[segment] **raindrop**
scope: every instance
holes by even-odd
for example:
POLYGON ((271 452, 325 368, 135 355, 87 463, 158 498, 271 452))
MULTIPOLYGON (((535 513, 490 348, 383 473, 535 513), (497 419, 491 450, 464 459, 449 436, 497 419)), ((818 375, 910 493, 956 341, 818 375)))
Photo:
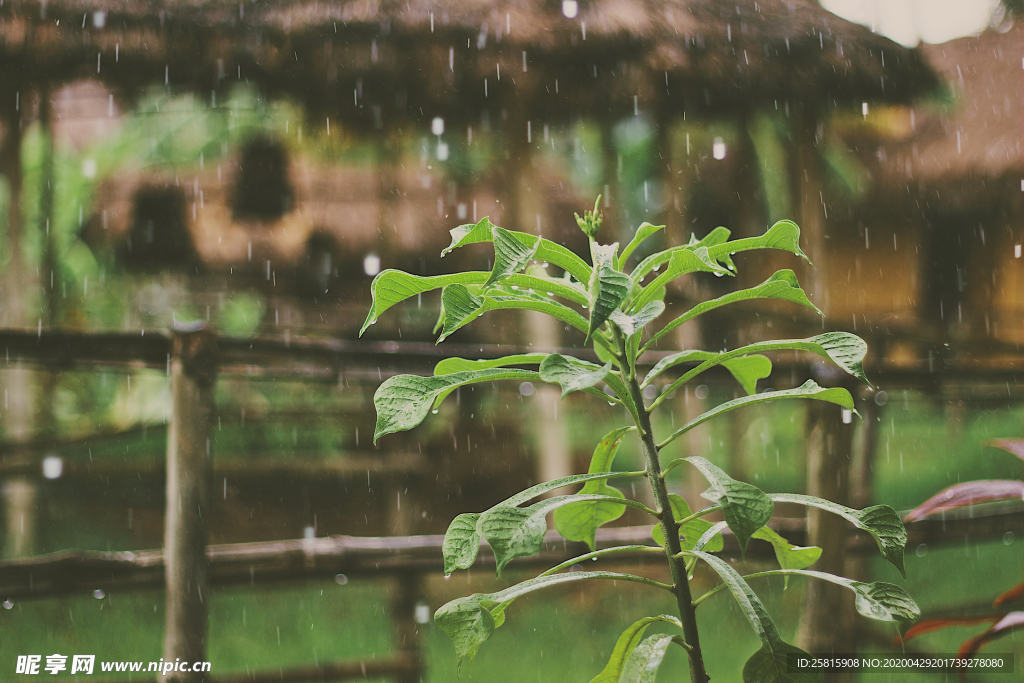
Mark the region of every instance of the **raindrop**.
POLYGON ((709 394, 709 390, 707 386, 702 384, 696 387, 694 391, 696 398, 702 400, 707 398, 709 394))
POLYGON ((431 131, 435 136, 439 136, 443 134, 445 129, 445 123, 443 118, 439 117, 432 118, 431 127, 431 131))
POLYGON ((917 546, 915 550, 915 555, 920 558, 925 556, 928 552, 928 548, 927 544, 922 543, 917 546))
POLYGON ((51 455, 44 458, 42 465, 43 476, 48 479, 57 479, 61 476, 63 468, 63 462, 61 458, 55 455, 51 455))
POLYGON ((520 384, 519 389, 521 395, 526 396, 532 396, 535 391, 533 384, 529 382, 524 382, 520 384))
POLYGON ((656 397, 658 392, 657 387, 653 385, 649 385, 643 389, 643 397, 647 399, 652 399, 656 397))
POLYGON ((335 576, 335 580, 336 584, 341 585, 346 585, 349 581, 348 577, 344 574, 339 573, 335 576))
POLYGON ((864 118, 868 115, 869 107, 868 103, 863 101, 862 106, 862 114, 864 118))
POLYGON ((105 592, 101 589, 95 589, 92 594, 95 599, 100 600, 105 599, 105 592))
POLYGON ((376 276, 380 271, 381 262, 380 257, 375 254, 371 253, 364 256, 363 265, 364 273, 368 276, 376 276))
POLYGON ((575 18, 578 14, 578 9, 579 9, 577 0, 562 0, 562 12, 565 17, 571 19, 575 18))
POLYGON ((1002 541, 1004 545, 1011 545, 1014 541, 1014 533, 1011 531, 1007 531, 1003 536, 1002 541))
POLYGON ((846 408, 842 408, 842 420, 843 424, 850 424, 852 421, 852 411, 846 408))
POLYGON ((414 619, 417 624, 428 624, 430 617, 430 608, 423 600, 416 602, 414 613, 414 619))
POLYGON ((725 158, 726 154, 726 145, 722 137, 716 137, 713 142, 713 148, 712 152, 713 156, 716 160, 721 160, 725 158))
POLYGON ((9 610, 13 609, 14 605, 13 601, 8 600, 4 600, 3 605, 4 609, 9 610))
POLYGON ((875 395, 874 400, 875 404, 879 406, 884 406, 887 401, 887 395, 885 391, 878 391, 875 395))

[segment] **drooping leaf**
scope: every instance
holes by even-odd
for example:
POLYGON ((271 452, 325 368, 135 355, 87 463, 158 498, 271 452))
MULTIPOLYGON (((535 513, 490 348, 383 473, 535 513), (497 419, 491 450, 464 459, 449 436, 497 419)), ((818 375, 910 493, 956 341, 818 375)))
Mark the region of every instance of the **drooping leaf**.
POLYGON ((895 566, 905 578, 904 559, 904 550, 907 540, 906 530, 897 513, 889 505, 876 505, 861 510, 857 510, 815 497, 799 494, 771 494, 771 498, 776 502, 793 503, 818 508, 837 515, 849 521, 856 527, 869 533, 875 540, 883 557, 895 566))
POLYGON ((620 683, 654 683, 665 654, 676 637, 671 635, 653 635, 642 641, 632 652, 626 662, 620 677, 620 683))
POLYGON ((642 618, 623 631, 616 643, 608 662, 603 670, 588 683, 620 683, 623 670, 628 659, 640 643, 646 629, 651 623, 660 622, 671 623, 682 629, 682 625, 678 618, 666 615, 642 618))
POLYGON ((685 274, 697 272, 711 272, 721 276, 726 275, 731 276, 732 272, 718 265, 709 255, 708 249, 704 246, 693 249, 682 249, 674 250, 665 271, 661 273, 648 285, 641 290, 631 307, 640 309, 654 299, 659 289, 666 287, 668 283, 685 274))
POLYGON ((471 663, 481 644, 492 635, 496 626, 491 610, 498 606, 506 606, 518 597, 540 589, 570 582, 589 580, 609 580, 646 583, 653 583, 648 579, 624 573, 575 571, 529 579, 506 589, 492 593, 476 594, 451 601, 435 611, 435 622, 452 640, 455 647, 459 669, 466 660, 471 663))
POLYGON ((613 477, 639 476, 644 472, 596 472, 579 475, 571 475, 532 486, 512 496, 482 513, 465 513, 456 517, 448 528, 442 546, 446 574, 457 569, 468 569, 476 559, 479 547, 480 540, 483 535, 481 528, 481 517, 491 511, 501 507, 516 507, 547 492, 570 485, 600 481, 613 477))
POLYGON ((379 386, 374 395, 374 402, 377 414, 374 442, 385 435, 414 428, 425 419, 436 397, 443 392, 472 383, 509 379, 524 381, 540 379, 539 374, 533 371, 494 368, 489 369, 461 372, 431 377, 424 377, 412 375, 400 375, 389 378, 379 386))
MULTIPOLYGON (((537 244, 534 258, 552 263, 568 272, 581 283, 589 281, 591 269, 586 263, 570 250, 546 239, 540 238, 537 244)), ((492 242, 493 237, 492 233, 494 226, 486 217, 476 224, 466 224, 450 230, 453 242, 441 252, 442 257, 457 248, 474 243, 492 242)), ((524 244, 533 244, 537 236, 515 231, 507 231, 511 235, 524 244)))
POLYGON ((937 513, 988 502, 1007 500, 1024 500, 1024 482, 1013 480, 980 480, 960 483, 949 487, 936 494, 904 516, 904 522, 913 522, 937 513))
MULTIPOLYGON (((714 525, 704 519, 696 518, 687 522, 680 527, 681 549, 686 550, 693 549, 698 540, 714 525)), ((680 495, 669 493, 669 499, 674 517, 678 522, 690 516, 692 512, 685 500, 680 495)), ((720 534, 716 534, 709 539, 704 547, 709 552, 720 552, 724 547, 724 540, 720 534)), ((660 546, 664 547, 665 543, 664 532, 660 523, 652 527, 651 535, 654 541, 660 546)))
POLYGON ((904 589, 894 584, 883 582, 865 583, 828 573, 803 569, 782 569, 762 573, 766 575, 771 574, 804 576, 826 581, 851 590, 855 596, 855 607, 862 616, 880 621, 893 623, 902 631, 907 630, 920 616, 920 609, 916 603, 904 589))
POLYGON ((475 561, 478 554, 481 536, 477 528, 480 513, 463 513, 455 517, 445 534, 442 544, 442 552, 444 564, 444 574, 448 575, 459 569, 468 569, 475 561))
POLYGON ((577 359, 573 359, 557 354, 550 354, 540 365, 540 378, 546 382, 559 384, 562 388, 562 398, 573 392, 593 387, 607 377, 612 365, 610 361, 603 366, 599 366, 577 359))
POLYGON ((594 260, 594 266, 588 288, 588 299, 590 318, 587 335, 588 339, 619 307, 628 295, 630 288, 630 280, 627 275, 614 269, 615 253, 619 244, 603 245, 592 243, 592 253, 594 260))
POLYGON ((774 299, 793 302, 809 307, 821 315, 820 310, 810 302, 805 293, 799 286, 797 279, 792 270, 785 269, 778 271, 763 283, 752 288, 729 293, 715 299, 698 303, 685 313, 667 324, 644 345, 644 351, 678 327, 704 313, 735 302, 757 299, 774 299))
POLYGON ((628 259, 632 254, 644 241, 664 228, 664 225, 656 226, 644 221, 637 229, 634 236, 626 246, 619 257, 617 265, 618 270, 623 270, 628 259))
MULTIPOLYGON (((702 414, 674 432, 657 446, 661 448, 696 426, 721 414, 738 408, 765 402, 793 398, 820 400, 836 404, 853 411, 854 405, 852 397, 847 389, 839 388, 825 388, 818 386, 813 380, 809 380, 800 387, 795 389, 774 391, 742 397, 725 402, 702 414)), ((651 406, 657 405, 661 397, 651 406)), ((668 395, 663 392, 662 396, 668 395)))
MULTIPOLYGON (((548 353, 528 353, 526 354, 517 354, 495 359, 471 360, 455 357, 447 358, 440 361, 434 367, 434 376, 450 374, 457 372, 470 371, 519 365, 539 365, 542 360, 547 357, 548 353)), ((440 405, 444 400, 456 388, 454 387, 438 394, 434 401, 435 406, 440 405)))
POLYGON ((751 536, 771 519, 774 509, 774 504, 769 496, 754 486, 731 478, 726 473, 703 457, 696 456, 685 459, 699 469, 712 486, 702 494, 703 497, 721 506, 724 516, 744 553, 751 536))
POLYGON ((360 330, 360 336, 390 307, 416 295, 452 284, 481 284, 486 281, 488 274, 480 271, 474 271, 426 277, 414 275, 397 270, 387 269, 378 274, 371 283, 372 302, 370 310, 360 330))
POLYGON ((442 333, 438 340, 438 344, 459 329, 486 312, 505 309, 515 309, 532 310, 548 314, 585 332, 587 328, 587 321, 575 311, 559 303, 543 297, 525 292, 520 295, 508 296, 494 295, 495 288, 491 289, 492 294, 477 296, 462 284, 453 284, 444 288, 442 299, 445 313, 442 333))
MULTIPOLYGON (((752 538, 763 540, 771 544, 778 562, 782 569, 804 569, 810 566, 820 558, 823 549, 816 546, 800 547, 790 543, 776 532, 768 527, 764 527, 753 533, 752 538)), ((784 576, 784 586, 788 587, 789 574, 784 576)))
MULTIPOLYGON (((625 505, 604 501, 588 501, 567 504, 557 509, 553 516, 555 527, 561 536, 567 540, 586 542, 592 551, 596 549, 596 532, 601 526, 622 516, 625 510, 625 505)), ((596 447, 592 457, 588 472, 593 473, 610 472, 615 455, 625 434, 635 431, 635 427, 628 426, 619 428, 605 435, 596 447)), ((612 497, 624 497, 620 491, 607 484, 606 480, 594 480, 584 484, 578 493, 583 494, 597 494, 612 497)))
MULTIPOLYGON (((689 371, 673 382, 664 390, 666 394, 677 389, 705 371, 728 360, 762 352, 781 350, 798 350, 809 351, 830 360, 846 372, 856 377, 870 386, 862 367, 862 361, 866 353, 867 347, 866 343, 855 335, 843 332, 831 332, 807 339, 799 340, 779 340, 759 342, 715 355, 689 371)), ((852 405, 843 407, 853 410, 852 405)), ((652 405, 660 404, 660 399, 652 405)))
POLYGON ((615 504, 621 499, 627 504, 632 504, 620 494, 618 497, 596 494, 574 494, 570 495, 553 497, 523 508, 507 505, 498 505, 481 514, 478 524, 479 530, 493 550, 496 562, 496 574, 500 575, 505 566, 514 559, 535 555, 540 551, 547 528, 546 518, 547 514, 566 504, 581 502, 605 502, 615 504))
POLYGON ((747 583, 726 561, 705 552, 693 551, 696 555, 718 573, 762 643, 761 648, 748 660, 743 670, 743 683, 816 683, 822 679, 821 673, 800 671, 790 672, 786 657, 793 655, 806 656, 805 652, 783 641, 765 607, 747 583))
MULTIPOLYGON (((747 394, 756 394, 756 385, 758 380, 766 378, 770 375, 772 368, 771 360, 764 356, 755 354, 727 359, 720 362, 740 384, 747 394)), ((641 386, 646 387, 653 379, 666 370, 674 366, 691 362, 703 362, 715 359, 722 354, 697 350, 687 350, 670 355, 660 360, 648 373, 641 386)))
MULTIPOLYGON (((720 226, 712 230, 703 238, 699 240, 692 233, 689 242, 685 245, 668 249, 652 254, 641 261, 631 273, 631 278, 636 282, 664 264, 670 262, 674 252, 684 250, 694 250, 702 247, 707 248, 725 243, 731 234, 727 228, 720 226)), ((732 270, 731 263, 726 263, 721 259, 717 259, 732 270)))
POLYGON ((510 232, 500 227, 494 227, 492 231, 495 259, 491 273, 483 287, 488 287, 502 281, 510 275, 523 270, 536 253, 541 239, 534 236, 532 240, 520 240, 510 232))

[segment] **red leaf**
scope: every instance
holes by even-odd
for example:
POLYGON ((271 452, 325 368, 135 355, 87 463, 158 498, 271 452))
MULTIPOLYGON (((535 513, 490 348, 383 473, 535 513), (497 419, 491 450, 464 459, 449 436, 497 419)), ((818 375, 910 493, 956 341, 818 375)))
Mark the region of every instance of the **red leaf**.
POLYGON ((981 480, 957 484, 947 488, 930 498, 905 516, 903 521, 910 522, 915 521, 936 513, 985 502, 1015 499, 1024 500, 1024 482, 1011 480, 981 480))
MULTIPOLYGON (((904 634, 903 640, 908 641, 917 636, 950 627, 968 626, 983 623, 989 623, 999 620, 1005 614, 991 614, 987 615, 964 617, 933 617, 920 620, 904 634)), ((894 646, 899 646, 899 637, 893 641, 894 646)))
POLYGON ((985 442, 985 446, 998 448, 1008 452, 1024 460, 1024 439, 992 439, 985 442))
POLYGON ((987 643, 1011 632, 1015 626, 1024 626, 1024 612, 1018 611, 1008 613, 999 621, 983 633, 963 643, 957 654, 962 657, 968 657, 974 655, 987 643))
POLYGON ((1024 598, 1024 583, 1021 583, 999 595, 993 603, 993 607, 999 608, 1007 604, 1015 602, 1024 598))

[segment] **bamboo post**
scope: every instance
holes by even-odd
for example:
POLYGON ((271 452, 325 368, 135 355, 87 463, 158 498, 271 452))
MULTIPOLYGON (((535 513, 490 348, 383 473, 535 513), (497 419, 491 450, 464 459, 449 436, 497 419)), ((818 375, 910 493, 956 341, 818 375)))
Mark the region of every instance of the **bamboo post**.
MULTIPOLYGON (((207 615, 204 594, 207 584, 206 531, 210 448, 209 429, 214 406, 214 385, 216 366, 216 338, 212 331, 200 323, 188 327, 180 326, 173 331, 170 373, 173 412, 168 430, 165 534, 166 598, 166 628, 163 657, 165 661, 197 662, 206 660, 207 615)), ((203 681, 203 673, 173 673, 169 680, 190 683, 203 681)))

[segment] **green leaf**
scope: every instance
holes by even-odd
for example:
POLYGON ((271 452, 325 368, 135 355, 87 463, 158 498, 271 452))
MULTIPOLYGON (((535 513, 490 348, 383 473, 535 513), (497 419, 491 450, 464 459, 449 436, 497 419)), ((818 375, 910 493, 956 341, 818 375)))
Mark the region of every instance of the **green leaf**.
POLYGON ((808 300, 804 291, 800 288, 793 270, 779 270, 766 281, 755 287, 730 293, 712 300, 701 302, 666 325, 645 344, 644 350, 650 347, 671 331, 701 314, 732 303, 755 299, 775 299, 797 303, 811 308, 821 316, 821 311, 808 300))
POLYGON ((372 302, 370 311, 360 330, 360 337, 370 325, 374 324, 382 313, 392 306, 413 296, 452 284, 479 284, 487 280, 488 274, 474 271, 427 277, 413 275, 399 270, 387 269, 378 274, 371 283, 372 302))
POLYGON ((821 674, 812 672, 790 672, 786 659, 789 654, 807 655, 804 651, 783 641, 763 604, 746 582, 727 562, 713 555, 693 550, 694 555, 700 558, 718 573, 723 582, 733 595, 742 612, 757 634, 762 644, 761 648, 748 660, 743 670, 743 683, 813 683, 821 680, 821 674))
POLYGON ((492 296, 496 288, 492 288, 489 294, 481 297, 474 295, 466 286, 459 284, 446 286, 441 297, 445 312, 442 334, 438 340, 438 344, 459 329, 486 312, 505 309, 520 309, 533 310, 548 314, 585 332, 587 328, 587 321, 575 311, 561 304, 537 295, 532 295, 526 292, 515 296, 492 296))
POLYGON ((712 486, 702 494, 703 497, 721 506, 726 520, 738 541, 742 552, 744 552, 751 536, 771 519, 774 509, 772 499, 759 489, 749 484, 732 479, 725 472, 701 456, 687 457, 687 461, 699 469, 712 486))
POLYGON ((684 246, 668 249, 646 258, 631 274, 636 282, 657 266, 670 262, 676 252, 687 250, 692 251, 701 247, 707 247, 709 258, 724 265, 731 270, 735 270, 730 256, 739 252, 757 249, 778 249, 791 252, 807 260, 806 256, 799 248, 799 227, 791 221, 786 220, 775 223, 762 237, 746 238, 727 242, 730 232, 722 227, 715 229, 701 240, 684 246))
POLYGON ((828 511, 849 521, 856 527, 869 533, 875 540, 883 557, 895 566, 905 578, 904 551, 907 540, 907 533, 899 515, 889 505, 878 505, 859 510, 852 509, 820 498, 799 494, 771 494, 771 498, 776 502, 795 503, 828 511))
POLYGON ((617 310, 630 292, 630 280, 628 276, 614 269, 615 253, 618 247, 617 243, 610 245, 601 245, 591 243, 594 266, 588 289, 588 303, 590 311, 590 320, 587 335, 587 339, 617 310))
MULTIPOLYGON (((687 522, 680 527, 681 545, 682 550, 691 550, 708 529, 713 528, 711 523, 698 517, 687 522)), ((686 501, 680 495, 669 493, 669 499, 674 518, 679 521, 689 517, 692 513, 686 501)), ((721 534, 715 534, 706 544, 707 552, 718 552, 724 548, 724 542, 721 534)), ((655 524, 652 529, 651 534, 654 541, 660 546, 664 547, 665 543, 664 532, 660 524, 655 524)))
POLYGON ((447 530, 442 546, 446 574, 457 569, 468 569, 476 559, 482 534, 481 525, 481 517, 491 511, 503 507, 515 507, 547 492, 570 485, 603 480, 614 477, 640 476, 644 472, 596 472, 580 475, 572 475, 532 486, 512 496, 482 513, 464 513, 454 519, 447 530))
POLYGON ((621 674, 620 683, 654 683, 658 670, 669 647, 676 637, 671 635, 655 635, 647 638, 635 648, 628 658, 621 674))
POLYGON ((743 251, 758 249, 773 249, 787 251, 801 257, 809 263, 810 261, 801 249, 799 245, 800 230, 796 223, 788 220, 781 220, 772 225, 763 236, 754 238, 746 238, 711 246, 708 250, 711 257, 722 262, 724 258, 743 251))
POLYGON ((651 623, 660 622, 671 623, 682 629, 682 625, 678 618, 667 615, 660 615, 640 619, 623 631, 616 643, 608 662, 603 670, 588 683, 620 683, 622 673, 628 659, 640 643, 646 629, 651 623))
MULTIPOLYGON (((589 282, 591 270, 587 264, 570 250, 541 237, 537 243, 534 258, 552 263, 568 272, 580 282, 589 282)), ((491 242, 493 238, 492 233, 494 226, 486 217, 476 224, 466 224, 450 230, 453 242, 441 252, 442 258, 454 249, 473 243, 491 242)), ((532 245, 538 236, 515 231, 507 231, 523 244, 532 245)))
POLYGON ((637 229, 633 238, 626 246, 618 259, 617 270, 624 270, 625 265, 629 257, 644 241, 664 228, 664 225, 656 226, 644 221, 637 229))
MULTIPOLYGON (((819 386, 813 380, 809 380, 800 387, 795 389, 774 391, 768 391, 758 394, 742 397, 725 402, 702 414, 677 430, 658 445, 660 449, 694 427, 721 414, 744 406, 777 400, 792 398, 802 398, 826 401, 854 411, 854 405, 852 397, 847 389, 839 388, 831 388, 827 389, 819 386)), ((656 405, 662 397, 658 398, 652 406, 656 405)), ((663 392, 662 396, 668 395, 663 392)))
POLYGON ((496 574, 500 576, 502 570, 512 560, 537 554, 543 545, 543 539, 547 530, 546 515, 564 505, 579 502, 603 502, 616 503, 620 500, 625 500, 623 496, 616 497, 596 494, 574 494, 546 499, 524 508, 507 505, 498 505, 484 512, 479 519, 478 528, 493 550, 496 562, 496 574))
MULTIPOLYGON (((731 271, 720 266, 710 258, 708 249, 702 246, 695 249, 686 248, 674 250, 670 259, 668 268, 645 287, 643 287, 633 304, 633 308, 639 309, 654 299, 658 291, 667 286, 669 282, 685 274, 697 272, 711 272, 721 276, 726 275, 732 276, 731 271)), ((633 284, 638 284, 639 280, 634 280, 633 284)))
MULTIPOLYGON (((753 533, 752 538, 768 541, 772 546, 778 562, 782 569, 806 569, 820 558, 822 551, 820 547, 814 546, 804 547, 796 546, 790 543, 776 532, 768 527, 764 527, 753 533)), ((788 573, 784 578, 784 587, 788 587, 788 573)))
MULTIPOLYGON (((440 361, 435 365, 434 372, 435 376, 450 374, 457 372, 470 371, 519 365, 537 365, 549 355, 545 353, 528 353, 507 356, 495 359, 475 360, 470 360, 457 357, 451 357, 440 361)), ((444 400, 456 388, 453 387, 438 394, 434 401, 435 407, 441 404, 444 400)))
MULTIPOLYGON (((867 349, 866 343, 855 335, 843 332, 832 332, 806 339, 794 340, 776 340, 759 342, 713 356, 674 381, 663 390, 663 396, 678 388, 703 372, 730 359, 767 351, 784 350, 798 350, 809 351, 830 360, 848 373, 860 379, 870 386, 862 367, 862 362, 867 349)), ((665 399, 659 397, 652 405, 652 409, 665 399)), ((852 404, 846 407, 853 410, 852 404)))
POLYGON ((453 520, 445 534, 442 545, 442 551, 444 563, 444 572, 446 576, 458 569, 468 569, 475 561, 478 554, 481 536, 477 528, 480 517, 480 513, 464 513, 459 515, 453 520))
POLYGON ((851 590, 855 595, 855 607, 861 615, 874 620, 892 623, 903 632, 919 619, 921 613, 918 605, 904 589, 894 584, 883 582, 865 583, 829 573, 802 569, 784 569, 761 573, 763 575, 797 575, 826 581, 851 590))
POLYGON ((819 671, 791 671, 789 662, 791 658, 810 656, 804 651, 781 640, 772 647, 764 645, 749 658, 742 671, 743 683, 818 683, 823 680, 823 673, 819 671))
POLYGON ((461 372, 432 377, 425 377, 413 375, 400 375, 389 378, 379 386, 374 395, 374 402, 377 414, 374 442, 385 435, 414 428, 425 419, 436 397, 443 393, 464 385, 479 382, 509 379, 517 379, 522 381, 539 379, 539 373, 531 371, 494 368, 489 369, 461 372))
POLYGON ((540 378, 546 382, 559 384, 562 388, 561 399, 570 393, 592 387, 605 379, 611 369, 612 363, 608 362, 603 366, 597 366, 578 359, 570 358, 557 354, 550 354, 540 365, 540 378))
POLYGON ((638 337, 644 327, 663 313, 666 305, 660 300, 656 300, 649 303, 633 315, 628 315, 620 310, 614 310, 610 318, 622 331, 627 338, 638 337))
MULTIPOLYGON (((604 501, 587 501, 567 504, 557 509, 553 517, 555 528, 565 540, 586 542, 592 551, 596 549, 596 530, 603 525, 622 516, 625 510, 625 505, 604 501)), ((636 427, 628 426, 619 428, 605 435, 596 447, 592 457, 588 472, 592 474, 610 472, 613 461, 622 440, 627 433, 635 431, 636 427)), ((595 480, 585 483, 578 493, 583 494, 597 494, 612 497, 624 497, 620 491, 607 484, 605 480, 595 480)))
MULTIPOLYGON (((768 377, 772 369, 772 363, 767 357, 759 355, 747 355, 724 360, 720 363, 730 372, 748 394, 754 394, 756 390, 756 384, 758 380, 768 377)), ((645 387, 659 374, 672 367, 684 363, 714 361, 722 354, 697 350, 689 350, 672 354, 660 360, 648 373, 641 386, 645 387)))
POLYGON ((435 365, 434 372, 435 376, 460 372, 511 366, 516 365, 539 365, 549 354, 541 352, 511 355, 495 359, 474 360, 452 357, 441 360, 435 365))
POLYGON ((478 594, 456 599, 440 607, 435 613, 435 622, 452 640, 456 650, 459 671, 466 660, 471 663, 481 644, 493 634, 496 625, 491 609, 500 606, 501 610, 518 597, 540 589, 565 583, 586 580, 616 580, 652 584, 651 580, 624 573, 575 571, 530 579, 503 590, 492 593, 478 594))
POLYGON ((495 259, 491 273, 488 279, 484 284, 485 288, 500 282, 509 276, 524 269, 536 253, 541 239, 535 236, 532 240, 521 240, 505 229, 495 226, 492 231, 495 259))

